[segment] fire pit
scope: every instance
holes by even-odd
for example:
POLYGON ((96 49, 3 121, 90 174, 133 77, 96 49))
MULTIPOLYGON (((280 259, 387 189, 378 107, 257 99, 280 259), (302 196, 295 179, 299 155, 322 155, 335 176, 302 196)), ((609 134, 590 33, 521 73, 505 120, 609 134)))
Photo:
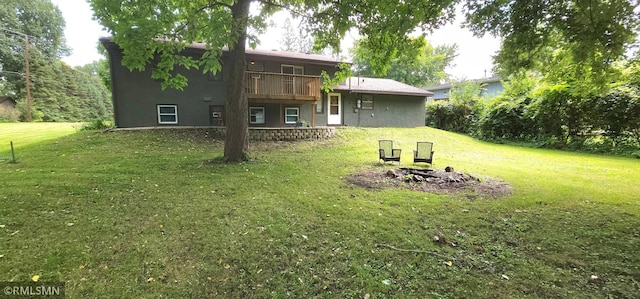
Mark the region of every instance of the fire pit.
POLYGON ((444 170, 412 168, 404 168, 383 170, 377 169, 368 169, 356 174, 351 175, 346 178, 352 184, 370 189, 397 188, 407 188, 418 191, 429 192, 441 194, 458 194, 470 199, 483 198, 497 198, 511 194, 512 187, 508 184, 498 179, 484 177, 480 178, 469 174, 454 171, 454 167, 448 166, 444 170))

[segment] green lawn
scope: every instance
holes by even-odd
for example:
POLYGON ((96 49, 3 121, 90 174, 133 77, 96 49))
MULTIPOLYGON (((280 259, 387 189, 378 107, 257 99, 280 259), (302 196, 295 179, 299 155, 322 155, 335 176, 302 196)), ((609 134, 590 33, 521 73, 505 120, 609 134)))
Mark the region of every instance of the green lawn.
POLYGON ((13 140, 14 150, 31 144, 50 140, 74 133, 82 126, 78 123, 51 123, 33 122, 31 123, 0 123, 0 161, 11 159, 10 144, 13 140))
POLYGON ((637 298, 640 293, 640 207, 638 203, 640 160, 497 145, 430 128, 400 129, 369 129, 347 128, 338 130, 339 137, 328 141, 284 143, 267 142, 251 143, 251 162, 231 165, 207 162, 222 155, 223 143, 205 139, 200 131, 84 132, 22 147, 18 164, 0 163, 0 281, 26 281, 39 274, 41 281, 65 281, 69 298, 362 298, 367 294, 372 298, 637 298), (398 189, 368 190, 345 183, 344 176, 363 170, 396 167, 377 165, 377 139, 392 139, 403 149, 402 166, 411 166, 411 152, 417 140, 434 141, 435 168, 451 167, 477 176, 499 178, 515 186, 512 195, 506 198, 477 200, 398 189), (434 235, 440 235, 446 242, 433 242, 434 235))

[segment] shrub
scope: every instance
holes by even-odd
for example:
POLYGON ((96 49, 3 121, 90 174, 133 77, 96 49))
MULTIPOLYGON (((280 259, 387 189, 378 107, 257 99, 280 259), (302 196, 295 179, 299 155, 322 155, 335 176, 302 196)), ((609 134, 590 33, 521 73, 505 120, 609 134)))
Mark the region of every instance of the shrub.
POLYGON ((458 103, 443 101, 436 101, 427 104, 426 109, 426 125, 429 126, 453 132, 468 133, 474 132, 477 119, 477 115, 476 108, 463 103, 458 103))
POLYGON ((535 96, 535 100, 529 106, 529 114, 536 121, 536 125, 540 130, 536 133, 541 136, 553 136, 566 142, 573 137, 590 130, 590 126, 588 122, 588 114, 584 110, 584 100, 573 95, 569 87, 564 84, 560 84, 542 90, 535 96))
POLYGON ((621 86, 612 90, 605 95, 593 97, 590 101, 591 112, 590 114, 596 128, 603 131, 608 136, 612 138, 615 142, 619 142, 619 139, 624 139, 631 135, 640 145, 640 93, 637 88, 628 86, 621 86))
POLYGON ((84 124, 81 128, 82 131, 97 130, 105 130, 113 127, 113 122, 109 120, 96 119, 92 121, 84 124))
POLYGON ((487 105, 478 121, 477 132, 480 137, 487 139, 501 139, 520 140, 528 138, 535 137, 535 121, 527 115, 527 109, 531 100, 528 98, 521 98, 511 99, 504 96, 495 99, 491 104, 487 105))
POLYGON ((4 107, 0 107, 0 122, 15 122, 19 121, 21 113, 18 109, 12 109, 4 107))

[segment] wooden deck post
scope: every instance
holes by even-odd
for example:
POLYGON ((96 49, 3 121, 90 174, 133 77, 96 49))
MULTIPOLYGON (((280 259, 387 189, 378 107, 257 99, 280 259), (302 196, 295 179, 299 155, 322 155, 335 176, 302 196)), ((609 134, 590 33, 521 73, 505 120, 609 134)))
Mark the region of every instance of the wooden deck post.
POLYGON ((317 100, 313 102, 312 109, 310 110, 312 110, 311 127, 315 127, 315 115, 317 103, 317 100))

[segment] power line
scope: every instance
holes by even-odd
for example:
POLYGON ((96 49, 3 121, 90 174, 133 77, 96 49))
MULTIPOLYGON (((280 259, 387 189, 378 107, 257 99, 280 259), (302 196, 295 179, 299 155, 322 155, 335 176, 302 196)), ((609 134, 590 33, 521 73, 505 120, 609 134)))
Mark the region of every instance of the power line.
POLYGON ((26 34, 16 31, 1 27, 0 26, 0 31, 4 31, 13 34, 18 35, 22 37, 27 37, 35 39, 36 37, 26 34))
POLYGON ((0 71, 0 74, 5 74, 12 75, 23 76, 24 78, 25 74, 23 73, 11 71, 0 71))

